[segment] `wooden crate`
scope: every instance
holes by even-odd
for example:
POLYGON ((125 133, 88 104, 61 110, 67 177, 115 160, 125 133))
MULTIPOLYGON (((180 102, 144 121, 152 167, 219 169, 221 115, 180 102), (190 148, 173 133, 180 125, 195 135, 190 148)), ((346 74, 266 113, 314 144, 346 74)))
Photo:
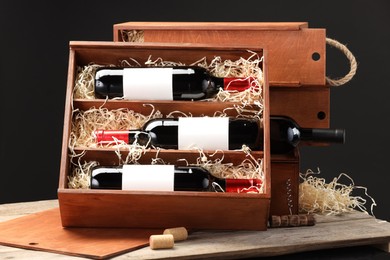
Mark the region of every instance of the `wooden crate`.
MULTIPOLYGON (((174 44, 91 42, 70 42, 70 48, 67 91, 65 106, 64 128, 59 186, 58 195, 63 227, 122 227, 145 228, 165 228, 175 226, 183 226, 196 229, 215 229, 266 230, 269 211, 271 192, 270 171, 268 91, 267 70, 266 62, 267 58, 266 51, 262 48, 249 48, 245 46, 218 46, 207 44, 174 44), (152 104, 164 114, 177 110, 184 112, 191 112, 194 116, 207 115, 212 116, 215 112, 234 105, 228 102, 146 101, 102 100, 72 99, 72 94, 75 83, 77 67, 93 63, 102 65, 109 64, 117 64, 121 60, 132 58, 145 62, 150 55, 172 61, 178 61, 189 64, 204 57, 211 58, 215 56, 220 56, 224 59, 236 60, 243 56, 248 55, 248 48, 265 57, 262 66, 264 74, 264 108, 263 112, 264 130, 264 151, 256 151, 252 152, 253 157, 263 159, 263 170, 265 174, 265 189, 263 194, 212 193, 208 192, 148 192, 112 190, 68 189, 68 179, 72 165, 68 147, 72 124, 72 108, 84 110, 93 107, 104 107, 110 109, 125 107, 140 113, 149 114, 150 110, 144 103, 152 104)), ((97 160, 102 165, 116 165, 119 161, 114 149, 106 148, 75 148, 79 152, 84 151, 83 161, 97 160)), ((191 164, 199 156, 199 152, 179 150, 160 150, 159 155, 166 163, 176 163, 178 159, 185 158, 191 164)), ((237 165, 246 158, 244 153, 236 151, 224 151, 224 160, 237 165)), ((149 163, 156 155, 156 150, 150 150, 140 159, 140 163, 149 163)), ((124 150, 122 155, 127 156, 124 150)))
POLYGON ((224 43, 239 44, 244 44, 248 46, 264 46, 268 52, 268 74, 270 90, 270 115, 284 115, 292 117, 301 127, 326 128, 330 127, 330 90, 325 81, 326 63, 326 30, 322 28, 309 28, 308 22, 126 22, 113 25, 113 41, 173 42, 184 43, 210 43, 216 46, 224 43), (135 32, 135 37, 128 37, 128 32, 135 32))

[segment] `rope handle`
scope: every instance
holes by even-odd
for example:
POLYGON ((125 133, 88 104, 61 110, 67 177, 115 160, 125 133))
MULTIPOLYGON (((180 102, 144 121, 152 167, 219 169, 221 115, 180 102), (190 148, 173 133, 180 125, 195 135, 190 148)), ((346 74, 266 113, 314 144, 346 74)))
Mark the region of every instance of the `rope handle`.
POLYGON ((351 80, 354 76, 356 73, 357 67, 357 63, 355 58, 351 51, 343 44, 333 39, 327 38, 326 39, 326 43, 331 46, 335 47, 344 53, 345 55, 348 59, 350 63, 350 70, 345 76, 338 79, 332 79, 328 77, 326 77, 326 81, 328 85, 333 86, 340 86, 345 84, 351 80))

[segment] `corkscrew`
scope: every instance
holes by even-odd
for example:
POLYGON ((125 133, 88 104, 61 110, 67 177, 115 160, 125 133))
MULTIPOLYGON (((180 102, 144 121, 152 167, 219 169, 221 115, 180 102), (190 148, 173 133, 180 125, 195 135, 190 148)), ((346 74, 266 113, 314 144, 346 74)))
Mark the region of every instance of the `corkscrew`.
POLYGON ((293 202, 291 185, 291 180, 289 177, 286 182, 287 198, 287 203, 290 214, 291 216, 292 214, 293 202))
POLYGON ((289 211, 290 215, 280 215, 282 216, 272 215, 270 218, 270 227, 288 227, 307 226, 311 226, 315 225, 315 219, 313 214, 292 214, 293 204, 292 185, 291 180, 289 177, 286 182, 286 195, 287 204, 289 211))

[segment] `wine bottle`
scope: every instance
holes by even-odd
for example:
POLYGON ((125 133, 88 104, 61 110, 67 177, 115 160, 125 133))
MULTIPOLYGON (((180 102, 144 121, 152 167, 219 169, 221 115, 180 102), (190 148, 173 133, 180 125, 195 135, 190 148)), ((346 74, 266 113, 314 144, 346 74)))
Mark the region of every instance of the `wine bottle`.
POLYGON ((215 177, 202 167, 192 166, 181 167, 172 165, 124 165, 121 167, 113 167, 97 166, 92 169, 90 185, 91 189, 113 189, 139 191, 205 191, 222 192, 245 193, 254 192, 258 193, 262 185, 261 179, 223 179, 215 177))
MULTIPOLYGON (((264 143, 263 136, 263 130, 259 125, 258 121, 254 119, 219 117, 186 117, 184 118, 175 118, 153 119, 147 122, 141 130, 125 130, 121 131, 105 130, 98 130, 94 132, 95 138, 97 143, 104 144, 113 143, 114 140, 120 140, 130 144, 136 141, 142 145, 148 145, 168 149, 177 149, 184 150, 196 148, 200 148, 206 150, 228 150, 241 149, 243 144, 254 150, 263 150, 264 143)), ((301 128, 292 118, 281 116, 270 116, 270 139, 271 153, 286 153, 294 149, 301 141, 305 141, 325 143, 344 143, 345 137, 345 131, 341 129, 301 128)))
POLYGON ((188 150, 197 148, 207 150, 230 150, 241 149, 244 144, 254 150, 262 150, 261 136, 262 132, 258 120, 252 119, 221 117, 181 117, 175 118, 153 119, 146 122, 141 130, 126 130, 122 131, 112 130, 98 130, 94 132, 96 142, 102 144, 112 143, 115 139, 123 141, 130 144, 136 141, 141 145, 164 148, 165 149, 173 149, 188 150))
POLYGON ((176 67, 158 67, 134 68, 102 67, 97 70, 95 76, 95 96, 98 98, 109 98, 122 97, 129 100, 199 100, 213 97, 221 90, 242 91, 251 87, 252 78, 220 78, 210 75, 206 69, 198 66, 190 66, 188 67, 178 66, 176 67))

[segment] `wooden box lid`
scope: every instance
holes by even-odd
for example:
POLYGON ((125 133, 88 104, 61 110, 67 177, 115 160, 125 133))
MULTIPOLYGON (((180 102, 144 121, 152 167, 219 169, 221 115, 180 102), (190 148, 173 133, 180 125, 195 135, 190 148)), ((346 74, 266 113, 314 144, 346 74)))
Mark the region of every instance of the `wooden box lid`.
POLYGON ((113 25, 113 37, 115 42, 128 41, 152 42, 205 43, 210 43, 216 45, 228 43, 237 45, 241 44, 245 44, 249 46, 261 46, 267 49, 269 53, 268 63, 269 75, 269 83, 270 87, 277 86, 289 86, 293 87, 302 86, 325 86, 326 54, 326 30, 322 28, 309 28, 308 22, 126 22, 113 25))

